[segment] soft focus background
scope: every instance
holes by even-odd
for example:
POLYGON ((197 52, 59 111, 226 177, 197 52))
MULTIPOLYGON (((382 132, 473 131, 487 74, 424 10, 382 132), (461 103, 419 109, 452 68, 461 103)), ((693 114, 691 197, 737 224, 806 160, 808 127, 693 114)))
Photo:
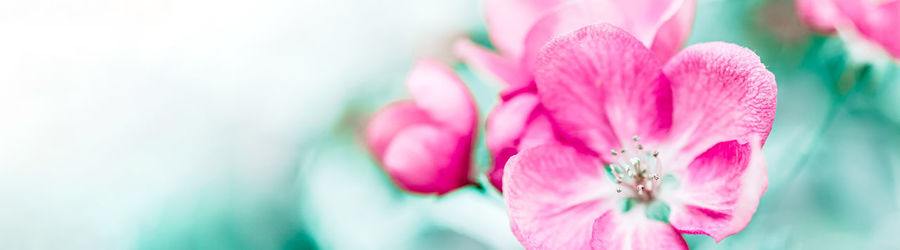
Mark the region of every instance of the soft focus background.
MULTIPOLYGON (((480 0, 301 0, 219 1, 6 0, 0 6, 0 249, 517 249, 521 247, 509 231, 501 197, 493 190, 463 189, 441 198, 408 195, 395 188, 369 157, 358 136, 368 116, 381 105, 406 96, 402 81, 416 58, 436 58, 453 65, 475 94, 483 118, 495 103, 500 86, 477 76, 450 55, 452 41, 466 37, 487 44, 480 0)), ((779 98, 776 120, 765 150, 771 182, 749 227, 717 244, 708 236, 685 236, 695 249, 899 249, 900 225, 900 67, 890 60, 860 52, 840 38, 812 34, 797 20, 791 0, 700 0, 691 43, 720 40, 752 48, 777 77, 779 98)), ((481 140, 475 161, 480 169, 487 169, 490 160, 481 140)))

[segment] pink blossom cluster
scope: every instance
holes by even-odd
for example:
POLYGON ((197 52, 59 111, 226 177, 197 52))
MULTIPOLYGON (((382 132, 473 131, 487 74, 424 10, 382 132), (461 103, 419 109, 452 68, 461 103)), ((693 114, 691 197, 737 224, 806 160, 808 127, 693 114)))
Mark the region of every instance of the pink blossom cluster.
MULTIPOLYGON (((469 66, 506 84, 498 97, 501 101, 487 116, 485 141, 494 162, 487 179, 503 194, 513 233, 527 249, 671 249, 688 248, 681 234, 705 234, 719 241, 746 228, 768 186, 766 163, 761 151, 773 124, 776 107, 777 89, 774 76, 751 50, 725 42, 699 43, 683 48, 692 30, 696 0, 486 0, 484 5, 490 39, 496 52, 466 40, 456 43, 455 52, 469 66)), ((413 70, 406 83, 413 100, 395 102, 375 114, 367 127, 366 140, 376 159, 398 186, 411 193, 441 195, 473 183, 472 155, 478 123, 476 106, 464 83, 448 67, 432 61, 422 61, 413 70)))

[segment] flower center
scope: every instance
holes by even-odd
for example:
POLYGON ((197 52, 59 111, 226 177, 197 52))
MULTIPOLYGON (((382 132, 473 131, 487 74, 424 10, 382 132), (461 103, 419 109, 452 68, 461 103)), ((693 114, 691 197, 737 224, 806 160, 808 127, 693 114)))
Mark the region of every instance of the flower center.
POLYGON ((633 144, 631 148, 624 148, 617 150, 610 150, 614 160, 606 166, 614 178, 616 183, 616 192, 620 194, 628 196, 644 202, 649 202, 653 200, 654 191, 657 191, 661 183, 662 179, 659 172, 660 167, 659 152, 654 150, 647 150, 643 145, 639 143, 639 136, 633 136, 633 144))

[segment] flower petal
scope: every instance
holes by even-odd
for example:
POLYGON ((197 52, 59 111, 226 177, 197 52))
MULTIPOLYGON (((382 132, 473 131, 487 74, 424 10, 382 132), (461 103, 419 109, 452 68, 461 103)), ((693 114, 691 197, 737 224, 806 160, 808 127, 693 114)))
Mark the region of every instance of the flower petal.
POLYGON ((422 60, 417 63, 407 79, 406 86, 417 106, 427 113, 434 121, 442 124, 453 131, 461 135, 468 135, 473 133, 477 117, 473 98, 465 85, 448 67, 437 61, 422 60))
POLYGON ((492 153, 493 157, 493 167, 488 171, 487 176, 492 186, 494 186, 499 192, 503 193, 503 186, 502 186, 505 167, 511 157, 512 157, 518 153, 517 149, 511 147, 509 148, 505 148, 497 153, 492 153))
POLYGON ((464 61, 468 65, 478 71, 484 71, 498 78, 510 88, 516 89, 526 86, 530 81, 530 77, 524 77, 525 74, 519 71, 518 61, 511 60, 475 44, 467 39, 461 39, 456 42, 454 46, 454 54, 464 61))
POLYGON ((900 33, 897 32, 897 28, 900 23, 900 1, 890 1, 877 4, 872 1, 864 1, 856 0, 854 1, 844 0, 835 2, 841 12, 849 18, 860 34, 869 40, 880 45, 895 58, 900 58, 900 33))
POLYGON ((497 153, 506 148, 516 148, 519 140, 531 120, 532 114, 535 109, 539 104, 539 100, 535 94, 528 93, 524 93, 518 95, 507 101, 503 102, 496 107, 489 116, 486 127, 486 142, 489 149, 492 153, 497 153))
POLYGON ((513 157, 507 164, 503 179, 503 188, 513 233, 527 249, 585 249, 590 243, 594 221, 614 205, 615 187, 608 178, 599 159, 576 152, 574 148, 554 145, 547 145, 526 150, 513 157))
POLYGON ((518 147, 520 151, 530 148, 553 143, 559 143, 555 135, 555 131, 544 110, 542 107, 538 107, 533 115, 533 119, 529 123, 520 140, 518 147))
POLYGON ((660 249, 688 249, 686 242, 680 234, 676 232, 673 227, 663 222, 647 219, 644 215, 642 209, 634 209, 638 211, 630 211, 625 214, 620 214, 616 212, 612 211, 607 212, 595 221, 593 227, 593 237, 591 240, 591 247, 594 249, 651 250, 660 249))
POLYGON ((504 167, 508 159, 519 152, 518 145, 528 126, 535 108, 539 105, 537 96, 530 93, 522 93, 505 102, 500 103, 492 112, 488 117, 486 129, 486 144, 493 157, 493 168, 489 171, 488 176, 489 180, 497 189, 502 191, 502 179, 504 167))
POLYGON ((389 106, 375 115, 367 127, 366 136, 367 143, 394 183, 410 192, 425 194, 443 194, 457 188, 470 183, 469 178, 471 150, 476 118, 474 103, 464 84, 457 78, 449 68, 433 61, 423 60, 416 65, 407 80, 407 87, 414 100, 398 102, 389 106))
POLYGON ((837 9, 833 0, 796 0, 796 8, 801 21, 812 28, 820 32, 829 33, 834 32, 836 24, 839 20, 840 16, 838 9, 837 9))
POLYGON ((689 161, 716 143, 738 139, 747 140, 751 134, 760 134, 760 145, 764 143, 771 129, 775 114, 777 91, 774 76, 760 61, 759 57, 751 51, 736 45, 722 42, 713 42, 689 46, 670 60, 663 70, 671 83, 673 94, 673 116, 672 135, 678 135, 665 145, 670 148, 659 151, 676 153, 661 156, 668 166, 681 167, 687 166, 689 161))
POLYGON ((530 117, 524 126, 524 131, 520 131, 508 146, 500 148, 496 150, 492 150, 492 155, 494 155, 494 168, 489 172, 488 176, 491 182, 496 188, 502 192, 502 182, 503 170, 508 159, 519 152, 528 149, 539 146, 551 144, 560 144, 556 137, 554 130, 542 107, 538 106, 530 113, 530 117))
MULTIPOLYGON (((648 47, 654 42, 654 36, 665 21, 670 20, 680 8, 684 0, 665 0, 661 1, 639 0, 616 1, 608 0, 592 0, 571 2, 563 4, 539 19, 530 30, 524 40, 525 44, 523 62, 526 71, 533 69, 540 50, 552 39, 558 36, 563 35, 592 24, 607 23, 621 28, 630 33, 648 47)), ((690 19, 693 20, 693 12, 690 12, 690 19)), ((667 34, 666 38, 670 38, 667 34)))
POLYGON ((764 157, 758 139, 755 138, 746 143, 741 143, 735 140, 717 144, 695 159, 682 173, 679 188, 661 199, 669 203, 672 210, 669 219, 671 224, 681 233, 704 234, 711 236, 718 242, 728 236, 741 231, 750 221, 757 208, 759 200, 766 190, 768 182, 764 157))
POLYGON ((693 25, 696 8, 696 0, 684 0, 677 12, 662 25, 657 32, 652 43, 651 50, 657 55, 661 62, 666 62, 682 48, 687 41, 691 33, 693 25))
POLYGON ((583 144, 596 152, 604 152, 621 146, 633 136, 638 135, 650 141, 655 141, 665 136, 671 124, 671 91, 668 83, 661 73, 661 68, 655 56, 636 39, 623 30, 608 24, 598 24, 585 27, 574 32, 557 38, 542 50, 536 75, 536 82, 542 103, 565 140, 583 144))
POLYGON ((563 2, 565 0, 486 0, 484 4, 486 23, 491 41, 504 55, 517 61, 522 54, 525 37, 528 31, 537 20, 546 12, 555 6, 563 2))
POLYGON ((883 46, 894 58, 900 58, 900 33, 897 32, 897 27, 900 26, 900 1, 895 0, 891 2, 882 4, 878 6, 876 11, 880 17, 884 19, 871 27, 872 32, 877 32, 880 36, 874 36, 877 42, 883 46))
POLYGON ((412 101, 400 101, 392 104, 384 108, 373 116, 366 128, 366 141, 370 149, 379 161, 383 159, 384 152, 389 144, 400 131, 409 126, 417 124, 427 124, 432 122, 426 113, 418 108, 412 101))
MULTIPOLYGON (((682 7, 686 4, 687 0, 622 0, 616 2, 620 9, 628 18, 627 22, 622 26, 639 40, 646 45, 651 44, 657 31, 663 24, 671 19, 677 13, 682 11, 682 7)), ((691 10, 689 17, 692 19, 693 13, 691 10)))
POLYGON ((465 185, 469 183, 469 162, 471 145, 469 136, 462 137, 450 131, 429 125, 413 125, 403 130, 397 134, 385 151, 384 160, 385 170, 399 187, 411 192, 425 194, 443 194, 465 185))
POLYGON ((620 26, 626 22, 627 18, 624 13, 620 12, 615 4, 607 0, 602 0, 598 1, 579 1, 562 4, 536 21, 534 25, 528 32, 524 40, 524 49, 522 63, 526 71, 530 71, 536 67, 535 65, 541 49, 550 41, 555 37, 569 33, 588 25, 604 22, 620 26))

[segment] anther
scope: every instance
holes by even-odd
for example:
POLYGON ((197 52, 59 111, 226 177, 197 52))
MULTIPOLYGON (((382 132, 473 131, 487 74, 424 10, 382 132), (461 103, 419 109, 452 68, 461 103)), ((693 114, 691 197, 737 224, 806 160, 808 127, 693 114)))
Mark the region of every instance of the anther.
POLYGON ((613 156, 612 162, 607 165, 616 185, 616 193, 621 195, 634 196, 637 198, 645 200, 652 200, 654 193, 662 179, 658 172, 659 168, 659 151, 645 147, 642 143, 638 143, 641 138, 636 135, 631 138, 634 142, 629 145, 622 145, 622 147, 617 149, 610 149, 609 152, 613 156), (633 149, 635 153, 626 152, 633 149), (625 195, 625 189, 629 192, 625 195))

